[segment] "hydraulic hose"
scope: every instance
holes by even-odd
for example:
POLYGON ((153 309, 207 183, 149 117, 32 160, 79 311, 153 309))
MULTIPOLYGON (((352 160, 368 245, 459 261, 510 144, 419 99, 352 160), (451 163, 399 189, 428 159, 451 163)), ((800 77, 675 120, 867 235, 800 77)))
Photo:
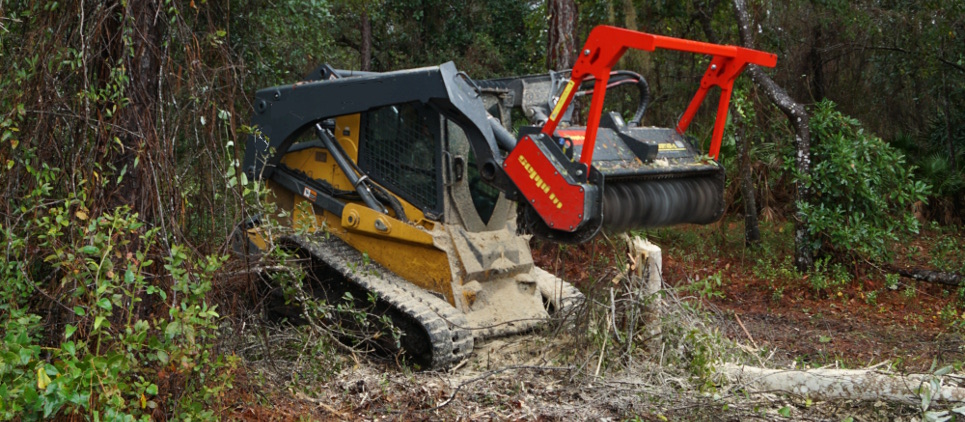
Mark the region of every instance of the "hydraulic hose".
POLYGON ((370 208, 383 214, 387 214, 385 207, 377 200, 368 186, 365 182, 367 176, 359 177, 356 173, 345 156, 340 146, 336 144, 332 138, 328 135, 327 130, 322 127, 321 124, 315 124, 316 134, 326 148, 335 160, 338 166, 356 189, 365 204, 370 208))
MULTIPOLYGON (((641 75, 631 71, 622 70, 612 72, 607 85, 607 89, 628 83, 636 83, 639 91, 640 98, 638 102, 638 106, 633 117, 629 121, 629 126, 639 126, 650 100, 650 93, 649 86, 645 78, 641 75)), ((591 89, 581 90, 576 93, 577 96, 582 96, 593 92, 592 87, 591 89)), ((583 83, 593 82, 594 78, 590 77, 583 81, 583 83)))

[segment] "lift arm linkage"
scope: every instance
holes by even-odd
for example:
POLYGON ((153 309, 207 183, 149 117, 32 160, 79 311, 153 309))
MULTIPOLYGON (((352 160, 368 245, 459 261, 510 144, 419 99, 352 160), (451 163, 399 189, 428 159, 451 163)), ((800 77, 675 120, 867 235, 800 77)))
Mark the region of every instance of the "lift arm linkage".
POLYGON ((676 127, 677 133, 684 134, 711 87, 717 86, 722 90, 709 155, 717 160, 734 81, 749 63, 769 67, 775 67, 777 55, 756 50, 733 46, 713 44, 649 34, 608 26, 598 26, 592 30, 572 70, 570 80, 541 132, 551 137, 574 96, 580 83, 589 76, 594 77, 594 88, 583 147, 579 162, 591 166, 597 131, 601 117, 606 89, 611 69, 629 48, 654 52, 658 48, 711 55, 712 59, 703 77, 699 88, 676 127))

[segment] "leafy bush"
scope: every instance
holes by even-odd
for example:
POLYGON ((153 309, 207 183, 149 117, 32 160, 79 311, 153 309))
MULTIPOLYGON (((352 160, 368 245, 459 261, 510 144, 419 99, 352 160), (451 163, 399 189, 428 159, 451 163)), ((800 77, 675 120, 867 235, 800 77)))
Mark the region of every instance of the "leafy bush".
MULTIPOLYGON (((823 101, 814 108, 811 123, 813 166, 809 175, 795 174, 798 179, 802 179, 812 194, 811 202, 801 207, 814 241, 813 249, 821 256, 841 251, 851 251, 872 260, 882 260, 888 257, 888 243, 897 241, 902 233, 918 233, 919 224, 912 211, 913 204, 925 200, 931 189, 928 185, 914 179, 914 167, 907 164, 903 153, 863 129, 858 121, 837 111, 833 102, 823 101)), ((787 159, 786 165, 793 170, 793 157, 787 159)))
MULTIPOLYGON (((68 414, 86 414, 95 419, 120 420, 149 419, 156 411, 189 419, 214 417, 209 404, 230 382, 229 367, 233 359, 213 354, 213 343, 220 318, 214 306, 207 305, 206 297, 212 286, 212 277, 225 261, 221 256, 192 257, 187 248, 175 244, 167 248, 157 228, 148 228, 125 206, 90 217, 83 194, 69 194, 65 200, 50 200, 49 189, 38 188, 24 199, 16 214, 0 225, 0 239, 5 246, 0 256, 0 272, 5 277, 0 289, 0 420, 40 420, 68 414), (167 252, 156 264, 151 256, 159 251, 167 252)), ((26 165, 39 187, 47 186, 61 172, 45 166, 38 168, 26 165)))

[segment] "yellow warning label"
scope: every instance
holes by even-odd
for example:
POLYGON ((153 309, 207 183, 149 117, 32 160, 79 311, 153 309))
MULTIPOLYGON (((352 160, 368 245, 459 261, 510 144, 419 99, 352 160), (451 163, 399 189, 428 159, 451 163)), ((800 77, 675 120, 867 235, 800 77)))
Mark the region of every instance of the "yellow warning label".
POLYGON ((563 106, 566 101, 564 101, 569 95, 575 84, 574 80, 570 80, 567 84, 562 94, 553 111, 550 116, 550 121, 556 121, 557 117, 562 110, 563 106))
POLYGON ((676 151, 685 150, 685 148, 683 147, 678 146, 672 143, 662 143, 658 144, 658 150, 661 151, 676 151))

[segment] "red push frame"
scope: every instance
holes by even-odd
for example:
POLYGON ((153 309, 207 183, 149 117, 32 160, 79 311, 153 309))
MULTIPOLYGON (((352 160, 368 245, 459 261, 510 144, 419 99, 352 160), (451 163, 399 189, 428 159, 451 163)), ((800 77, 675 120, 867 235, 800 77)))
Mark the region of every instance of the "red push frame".
POLYGON ((721 91, 709 155, 717 160, 719 152, 734 82, 749 63, 774 68, 778 57, 774 54, 735 46, 714 44, 655 35, 609 26, 598 26, 592 30, 571 72, 570 81, 542 130, 544 134, 552 137, 565 111, 570 104, 584 79, 590 76, 594 77, 594 87, 582 151, 579 162, 591 166, 597 131, 601 116, 606 88, 612 68, 629 48, 653 52, 657 48, 711 55, 711 60, 702 78, 700 86, 676 127, 677 133, 684 134, 707 95, 710 88, 719 87, 721 91))

